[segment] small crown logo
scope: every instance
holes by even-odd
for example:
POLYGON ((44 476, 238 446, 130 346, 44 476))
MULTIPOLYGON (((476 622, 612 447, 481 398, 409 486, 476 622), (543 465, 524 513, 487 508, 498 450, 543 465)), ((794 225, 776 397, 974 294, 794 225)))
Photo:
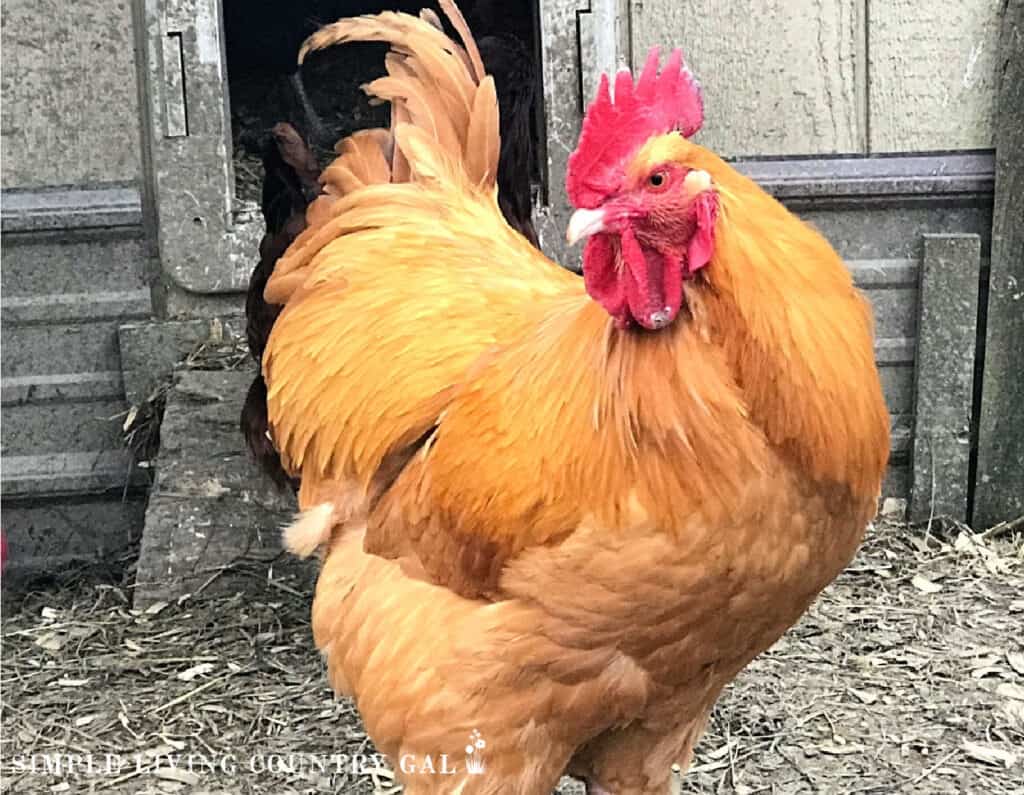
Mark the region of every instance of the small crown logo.
POLYGON ((477 752, 486 748, 486 742, 482 737, 479 731, 475 729, 470 734, 469 742, 465 747, 467 772, 472 775, 480 775, 484 773, 485 769, 485 764, 483 760, 477 752))

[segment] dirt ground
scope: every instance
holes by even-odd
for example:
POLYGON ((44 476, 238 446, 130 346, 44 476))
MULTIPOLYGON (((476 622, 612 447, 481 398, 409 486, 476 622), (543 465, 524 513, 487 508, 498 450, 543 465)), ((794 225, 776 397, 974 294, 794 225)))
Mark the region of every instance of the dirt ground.
MULTIPOLYGON (((130 571, 118 580, 83 572, 4 601, 2 662, 2 792, 225 793, 397 793, 386 763, 375 758, 352 705, 333 699, 310 641, 308 575, 248 571, 248 584, 230 596, 195 595, 139 613, 130 609, 130 571)), ((784 639, 743 673, 722 698, 682 788, 686 793, 1024 793, 1024 540, 999 528, 985 535, 937 523, 928 529, 886 524, 873 529, 855 562, 784 639)), ((580 791, 567 782, 563 793, 580 791)))

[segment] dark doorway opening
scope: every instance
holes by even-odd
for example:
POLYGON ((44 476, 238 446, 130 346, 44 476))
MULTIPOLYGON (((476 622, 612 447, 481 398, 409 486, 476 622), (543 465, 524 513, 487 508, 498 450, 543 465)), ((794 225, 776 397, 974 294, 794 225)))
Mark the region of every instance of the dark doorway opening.
MULTIPOLYGON (((272 0, 224 0, 223 7, 231 117, 236 199, 259 202, 263 172, 261 157, 274 124, 288 121, 308 140, 323 165, 332 157, 334 143, 356 130, 388 124, 388 108, 371 106, 359 86, 383 74, 384 45, 358 44, 336 47, 310 55, 300 71, 296 71, 296 55, 303 40, 318 27, 343 17, 389 10, 416 13, 425 6, 437 7, 428 0, 301 0, 283 4, 272 0)), ((459 4, 478 40, 490 36, 513 37, 532 58, 533 106, 531 133, 534 143, 533 182, 539 182, 541 148, 541 76, 537 0, 510 2, 499 0, 463 0, 459 4)), ((511 82, 523 79, 518 73, 504 78, 511 82)), ((495 73, 501 95, 503 75, 495 73)))

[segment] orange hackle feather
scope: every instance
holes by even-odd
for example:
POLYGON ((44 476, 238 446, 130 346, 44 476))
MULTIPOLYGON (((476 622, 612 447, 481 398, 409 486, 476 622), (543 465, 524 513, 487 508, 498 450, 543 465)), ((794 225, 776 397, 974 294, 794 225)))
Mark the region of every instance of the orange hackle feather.
POLYGON ((873 357, 871 315, 838 257, 821 236, 717 157, 672 131, 639 143, 623 166, 627 175, 666 161, 709 172, 720 201, 713 258, 686 288, 686 312, 658 334, 618 329, 575 276, 546 259, 505 223, 496 203, 497 109, 464 31, 464 47, 448 39, 428 18, 383 14, 336 23, 313 37, 306 49, 343 41, 388 41, 388 75, 368 87, 393 103, 393 131, 341 148, 336 190, 278 264, 267 290, 287 300, 263 358, 272 433, 287 469, 301 476, 300 506, 307 512, 287 540, 306 555, 319 546, 324 562, 313 607, 313 629, 335 689, 354 697, 376 746, 394 759, 447 753, 458 760, 473 729, 486 738, 485 775, 424 776, 400 774, 407 793, 547 793, 567 770, 616 793, 665 793, 672 762, 686 765, 715 698, 739 670, 783 633, 849 560, 874 509, 888 452, 888 423, 873 357), (391 166, 386 180, 376 149, 391 166))

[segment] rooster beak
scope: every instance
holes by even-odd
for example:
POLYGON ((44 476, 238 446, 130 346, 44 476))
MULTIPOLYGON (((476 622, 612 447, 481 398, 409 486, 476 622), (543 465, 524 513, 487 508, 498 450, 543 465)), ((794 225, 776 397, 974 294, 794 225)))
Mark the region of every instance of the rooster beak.
POLYGON ((567 228, 566 239, 570 247, 582 239, 603 231, 605 227, 605 209, 578 209, 572 214, 567 228))

